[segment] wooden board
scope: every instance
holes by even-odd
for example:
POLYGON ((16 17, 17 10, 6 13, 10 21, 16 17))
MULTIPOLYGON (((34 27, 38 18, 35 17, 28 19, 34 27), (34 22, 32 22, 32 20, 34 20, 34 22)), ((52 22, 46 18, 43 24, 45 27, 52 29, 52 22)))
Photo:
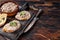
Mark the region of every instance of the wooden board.
POLYGON ((43 14, 38 18, 40 18, 36 23, 31 30, 24 34, 20 36, 18 40, 60 40, 60 9, 55 7, 43 7, 45 6, 41 7, 40 6, 38 7, 43 9, 43 14))

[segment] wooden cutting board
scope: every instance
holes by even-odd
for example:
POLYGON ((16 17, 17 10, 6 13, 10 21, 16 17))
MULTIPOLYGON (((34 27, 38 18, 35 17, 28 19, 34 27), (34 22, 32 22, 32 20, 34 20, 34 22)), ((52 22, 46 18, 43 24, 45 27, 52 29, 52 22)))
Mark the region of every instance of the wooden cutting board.
MULTIPOLYGON (((40 6, 42 5, 39 5, 39 7, 43 9, 43 14, 40 16, 38 17, 40 18, 36 23, 31 30, 21 36, 20 36, 18 40, 60 40, 60 9, 58 7, 58 9, 55 7, 43 7, 45 6, 41 7, 40 6)), ((1 1, 0 4, 2 3, 1 1)), ((4 1, 5 1, 6 0, 4 0, 4 1)), ((15 1, 16 0, 14 0, 14 1, 15 1)), ((17 0, 17 1, 18 1, 19 0, 17 0)), ((36 1, 37 0, 35 0, 35 1, 36 1)), ((38 0, 38 1, 39 1, 40 0, 38 0)), ((36 5, 37 5, 37 4, 36 3, 36 5)))

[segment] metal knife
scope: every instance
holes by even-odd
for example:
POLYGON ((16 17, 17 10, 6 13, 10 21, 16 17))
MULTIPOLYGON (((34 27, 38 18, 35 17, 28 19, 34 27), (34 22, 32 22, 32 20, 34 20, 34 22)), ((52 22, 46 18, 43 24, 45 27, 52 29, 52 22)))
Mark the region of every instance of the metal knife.
POLYGON ((20 10, 25 10, 27 7, 28 3, 27 1, 24 5, 20 6, 19 7, 20 10))
POLYGON ((34 18, 25 30, 24 33, 25 33, 30 30, 35 23, 39 18, 38 17, 39 14, 41 13, 42 9, 39 9, 39 10, 35 17, 34 18))

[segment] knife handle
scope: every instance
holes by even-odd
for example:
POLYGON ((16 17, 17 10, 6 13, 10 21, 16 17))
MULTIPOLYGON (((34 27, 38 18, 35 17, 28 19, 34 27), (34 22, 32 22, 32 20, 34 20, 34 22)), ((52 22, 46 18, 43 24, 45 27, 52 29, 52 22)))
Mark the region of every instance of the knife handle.
POLYGON ((26 3, 21 6, 19 6, 19 10, 25 10, 28 6, 27 7, 28 3, 27 1, 26 3))
POLYGON ((24 33, 25 33, 31 29, 31 28, 38 19, 38 18, 35 17, 28 26, 25 30, 24 33))
POLYGON ((39 9, 36 15, 37 18, 38 16, 42 11, 42 9, 39 9))

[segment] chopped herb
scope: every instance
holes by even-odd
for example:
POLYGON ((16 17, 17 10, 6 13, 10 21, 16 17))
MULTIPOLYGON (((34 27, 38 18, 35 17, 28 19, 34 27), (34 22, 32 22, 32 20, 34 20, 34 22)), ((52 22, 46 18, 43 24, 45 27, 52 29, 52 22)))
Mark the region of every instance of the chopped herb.
POLYGON ((25 12, 23 10, 21 13, 20 11, 20 16, 23 15, 25 15, 25 12))
POLYGON ((2 22, 0 19, 0 24, 2 22))
POLYGON ((15 22, 10 22, 10 26, 16 26, 18 24, 15 22))

